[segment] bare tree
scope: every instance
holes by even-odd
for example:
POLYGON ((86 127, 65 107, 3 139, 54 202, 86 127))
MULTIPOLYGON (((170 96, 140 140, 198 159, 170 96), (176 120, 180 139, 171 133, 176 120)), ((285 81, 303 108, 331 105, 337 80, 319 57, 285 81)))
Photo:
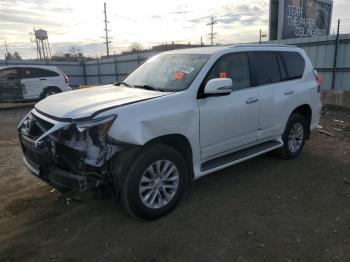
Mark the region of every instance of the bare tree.
POLYGON ((71 46, 69 50, 70 53, 75 57, 77 57, 78 53, 82 53, 81 48, 73 46, 71 46))
POLYGON ((6 53, 5 58, 6 60, 10 60, 15 61, 22 60, 22 59, 18 52, 16 51, 12 54, 9 52, 6 53))

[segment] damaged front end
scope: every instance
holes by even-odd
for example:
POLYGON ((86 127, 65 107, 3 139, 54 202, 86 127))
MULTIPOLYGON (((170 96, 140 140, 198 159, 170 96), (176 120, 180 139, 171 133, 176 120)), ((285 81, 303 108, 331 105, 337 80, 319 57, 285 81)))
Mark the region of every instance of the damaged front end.
POLYGON ((108 131, 116 119, 116 115, 111 115, 87 121, 69 121, 63 122, 54 120, 33 109, 20 123, 18 127, 19 136, 23 151, 23 160, 28 169, 38 177, 54 187, 62 191, 72 190, 81 192, 111 182, 109 160, 118 152, 123 148, 115 141, 107 135, 108 131))

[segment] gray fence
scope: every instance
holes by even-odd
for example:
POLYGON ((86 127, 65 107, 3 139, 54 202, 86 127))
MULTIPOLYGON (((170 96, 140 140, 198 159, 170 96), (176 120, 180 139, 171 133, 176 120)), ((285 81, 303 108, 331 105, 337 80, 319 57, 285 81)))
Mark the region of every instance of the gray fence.
POLYGON ((303 48, 308 55, 314 66, 321 75, 323 80, 323 89, 328 90, 333 89, 339 91, 350 91, 350 34, 344 34, 337 37, 336 35, 319 37, 294 39, 276 41, 272 41, 268 43, 291 44, 303 48))
MULTIPOLYGON (((294 39, 266 42, 269 43, 290 44, 298 46, 304 49, 309 56, 314 66, 321 73, 324 83, 323 88, 327 90, 333 89, 338 90, 350 91, 350 34, 345 34, 338 37, 335 35, 323 37, 294 39)), ((68 62, 25 60, 16 62, 8 62, 12 65, 19 64, 44 64, 57 66, 70 77, 70 82, 72 86, 77 86, 81 84, 105 84, 120 81, 132 70, 148 58, 156 54, 158 52, 142 52, 137 54, 117 56, 110 58, 93 60, 84 62, 68 62)), ((7 65, 6 61, 0 59, 0 66, 7 65)))

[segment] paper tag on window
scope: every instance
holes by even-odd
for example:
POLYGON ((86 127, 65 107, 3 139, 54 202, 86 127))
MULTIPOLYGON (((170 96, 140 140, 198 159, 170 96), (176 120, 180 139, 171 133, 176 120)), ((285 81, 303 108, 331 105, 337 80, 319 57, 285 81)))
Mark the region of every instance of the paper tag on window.
POLYGON ((219 75, 220 78, 227 78, 227 73, 225 72, 220 72, 219 75))
POLYGON ((179 72, 175 74, 175 79, 182 79, 185 75, 185 73, 181 72, 179 72))
POLYGON ((194 69, 195 68, 184 65, 179 65, 176 67, 176 71, 182 72, 186 74, 190 74, 194 69))

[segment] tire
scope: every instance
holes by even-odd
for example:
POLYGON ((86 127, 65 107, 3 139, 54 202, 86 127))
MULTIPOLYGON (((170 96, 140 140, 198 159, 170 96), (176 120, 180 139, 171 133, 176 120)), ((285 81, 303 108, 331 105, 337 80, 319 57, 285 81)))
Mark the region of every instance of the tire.
POLYGON ((44 89, 40 97, 40 99, 44 99, 49 96, 52 95, 59 93, 61 93, 61 90, 59 88, 55 87, 48 87, 44 89))
POLYGON ((135 158, 130 166, 122 184, 120 195, 122 205, 127 214, 143 219, 153 220, 165 215, 175 208, 179 202, 187 186, 188 174, 186 163, 180 153, 174 149, 168 146, 160 144, 155 144, 144 147, 141 151, 135 158))
POLYGON ((299 113, 295 113, 290 116, 284 132, 282 138, 284 145, 277 151, 280 157, 284 159, 293 159, 297 157, 302 151, 304 146, 307 134, 307 126, 305 118, 299 113))

